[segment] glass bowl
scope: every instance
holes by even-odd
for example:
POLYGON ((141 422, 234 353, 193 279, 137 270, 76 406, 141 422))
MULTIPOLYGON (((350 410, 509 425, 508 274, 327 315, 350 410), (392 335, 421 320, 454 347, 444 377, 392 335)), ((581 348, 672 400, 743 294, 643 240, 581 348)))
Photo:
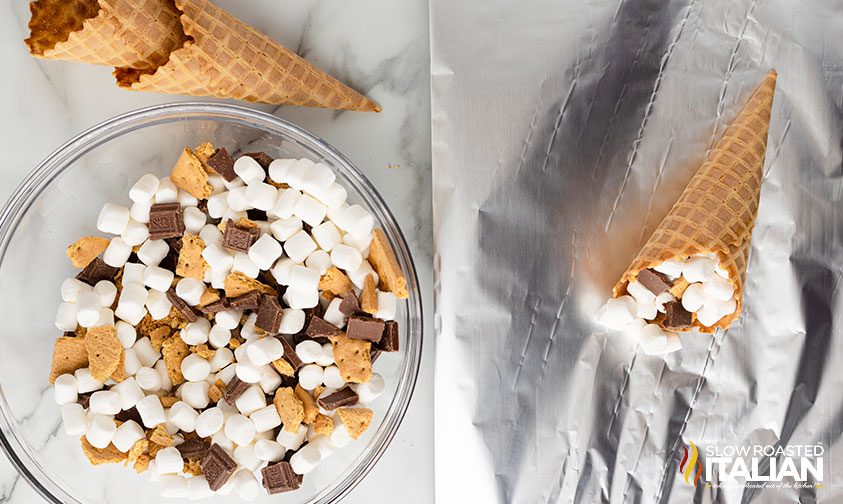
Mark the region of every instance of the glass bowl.
MULTIPOLYGON (((16 190, 0 214, 0 284, 5 289, 0 297, 0 444, 24 478, 50 502, 95 504, 118 501, 122 504, 173 502, 158 495, 161 487, 122 465, 91 466, 81 451, 78 437, 65 435, 59 413, 48 379, 53 342, 60 334, 52 322, 60 299, 60 282, 77 273, 65 256, 65 247, 81 236, 98 233, 95 226, 99 210, 105 202, 128 204, 128 189, 145 172, 166 176, 183 147, 209 141, 235 152, 264 151, 274 157, 306 157, 334 167, 338 181, 347 187, 350 201, 368 208, 384 232, 408 280, 409 300, 400 302, 397 317, 401 330, 401 352, 382 354, 373 367, 387 382, 386 392, 369 406, 375 411, 371 426, 359 440, 339 450, 305 477, 301 490, 267 497, 263 491, 255 502, 290 503, 324 503, 338 500, 362 480, 384 452, 399 427, 414 390, 422 349, 422 310, 414 265, 398 224, 372 185, 349 160, 317 136, 271 115, 236 106, 198 102, 156 106, 121 115, 89 129, 58 149, 36 168, 16 190)), ((237 495, 211 497, 207 502, 234 502, 237 495)))

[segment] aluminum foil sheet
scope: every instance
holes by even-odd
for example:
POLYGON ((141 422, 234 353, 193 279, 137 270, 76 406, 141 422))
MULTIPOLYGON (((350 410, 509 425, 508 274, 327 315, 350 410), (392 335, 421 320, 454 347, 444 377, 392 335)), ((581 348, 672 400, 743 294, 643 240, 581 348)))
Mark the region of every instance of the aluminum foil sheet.
POLYGON ((431 0, 432 106, 437 308, 436 375, 436 493, 438 502, 514 503, 601 502, 843 502, 843 370, 837 358, 843 354, 841 277, 843 273, 843 7, 837 1, 747 0, 524 0, 431 0), (599 328, 592 319, 613 286, 762 77, 773 67, 778 74, 759 213, 753 237, 742 318, 725 333, 682 336, 684 350, 665 356, 646 356, 629 337, 599 328), (769 482, 746 481, 739 462, 771 477, 769 482), (800 476, 782 470, 795 466, 800 476))

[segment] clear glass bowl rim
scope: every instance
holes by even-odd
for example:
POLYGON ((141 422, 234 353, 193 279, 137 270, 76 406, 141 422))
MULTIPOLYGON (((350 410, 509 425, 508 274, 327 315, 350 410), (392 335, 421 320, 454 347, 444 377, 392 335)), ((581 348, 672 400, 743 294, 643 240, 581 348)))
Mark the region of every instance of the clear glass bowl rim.
MULTIPOLYGON (((17 227, 31 205, 48 185, 83 155, 115 138, 135 130, 166 123, 188 120, 224 121, 259 129, 271 134, 286 135, 323 155, 347 175, 349 181, 363 197, 381 225, 406 276, 410 295, 407 309, 406 352, 397 389, 381 425, 367 448, 333 485, 320 492, 311 502, 315 504, 334 502, 348 494, 368 473, 380 458, 397 432, 412 398, 420 365, 423 334, 422 306, 416 270, 404 235, 383 199, 363 173, 340 152, 316 135, 276 116, 245 107, 228 104, 198 101, 171 103, 141 108, 106 120, 82 132, 48 155, 17 187, 0 212, 0 265, 17 227)), ((78 501, 52 482, 47 474, 31 459, 33 468, 17 453, 23 449, 4 410, 4 404, 0 400, 0 446, 21 476, 47 501, 57 504, 78 501)))

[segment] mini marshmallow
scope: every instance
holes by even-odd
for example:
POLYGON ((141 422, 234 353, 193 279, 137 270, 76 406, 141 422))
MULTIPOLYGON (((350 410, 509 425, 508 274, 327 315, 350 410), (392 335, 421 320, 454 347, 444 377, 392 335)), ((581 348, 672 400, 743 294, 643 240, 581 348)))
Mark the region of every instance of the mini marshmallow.
POLYGON ((127 378, 113 386, 111 390, 117 393, 120 399, 120 408, 124 410, 130 409, 146 396, 134 377, 127 377, 127 378))
POLYGON ((254 439, 256 431, 254 423, 246 416, 239 414, 233 414, 225 420, 224 431, 227 437, 231 439, 236 445, 247 445, 254 439))
POLYGON ((647 324, 642 330, 639 335, 639 340, 642 348, 647 355, 658 355, 663 353, 667 345, 667 333, 660 327, 656 324, 647 324))
POLYGON ((336 176, 332 170, 326 165, 322 163, 317 163, 301 175, 301 184, 302 190, 313 194, 325 191, 335 182, 336 176))
POLYGON ((703 256, 693 256, 686 260, 683 266, 682 275, 689 283, 693 283, 704 282, 715 275, 713 262, 710 258, 703 256))
POLYGON ((316 307, 319 303, 319 291, 314 289, 310 290, 302 290, 291 288, 287 289, 285 293, 282 297, 283 301, 291 308, 298 309, 306 309, 316 307))
POLYGON ((211 328, 211 324, 207 319, 199 318, 195 321, 187 324, 180 332, 182 340, 189 345, 199 345, 207 342, 211 328))
POLYGON ((286 183, 297 189, 302 189, 303 183, 306 178, 307 173, 315 166, 314 162, 308 159, 299 159, 288 168, 286 175, 286 183))
POLYGON ((165 292, 153 289, 148 292, 146 303, 146 307, 153 320, 161 320, 167 317, 171 311, 172 303, 167 296, 165 292))
POLYGON ((215 322, 222 327, 230 330, 232 329, 236 329, 240 322, 242 315, 242 310, 223 310, 216 313, 214 317, 215 322))
POLYGON ((252 384, 259 383, 262 373, 260 367, 248 362, 244 362, 237 362, 235 370, 237 377, 243 382, 252 384))
POLYGON ((230 208, 223 216, 221 219, 222 222, 226 222, 230 220, 237 222, 238 220, 248 218, 248 212, 245 210, 240 211, 236 211, 230 208))
POLYGON ((75 330, 78 324, 77 313, 77 305, 73 302, 65 302, 60 304, 57 310, 55 321, 55 327, 61 331, 66 332, 71 332, 75 330))
POLYGON ((373 237, 372 233, 360 239, 356 238, 350 234, 347 233, 342 236, 342 243, 350 246, 359 250, 364 258, 367 258, 369 253, 369 248, 373 237))
POLYGON ((250 202, 251 206, 259 210, 268 211, 272 209, 275 205, 278 197, 278 190, 272 185, 261 182, 248 183, 245 195, 246 199, 250 202))
POLYGON ((329 457, 335 453, 337 448, 331 441, 329 437, 325 436, 320 436, 310 441, 309 446, 313 446, 319 451, 320 455, 323 460, 329 457))
POLYGON ((292 455, 290 459, 290 463, 293 470, 296 474, 304 475, 312 471, 321 460, 321 454, 319 450, 310 444, 308 444, 292 455))
POLYGON ((74 375, 77 385, 77 391, 80 395, 102 389, 104 384, 93 378, 88 368, 80 368, 75 371, 74 375))
POLYGON ((309 268, 316 270, 321 277, 331 266, 332 264, 329 253, 323 250, 316 250, 308 256, 304 264, 309 268))
POLYGON ((210 244, 215 244, 220 245, 223 238, 223 234, 216 225, 212 224, 206 224, 200 229, 199 234, 200 238, 204 241, 206 246, 210 244))
POLYGON ((296 432, 291 432, 285 429, 280 429, 276 437, 276 441, 286 449, 289 450, 298 450, 306 438, 308 429, 306 425, 300 425, 296 432))
POLYGON ((346 383, 341 374, 338 367, 333 365, 330 365, 324 369, 322 383, 327 387, 335 389, 339 389, 346 385, 346 383))
POLYGON ((180 388, 182 400, 193 408, 200 410, 206 408, 210 402, 209 393, 210 385, 205 381, 200 381, 196 382, 187 382, 182 384, 180 388))
POLYGON ((648 289, 642 284, 636 280, 628 284, 627 289, 628 293, 639 303, 649 303, 654 302, 655 298, 655 294, 648 289))
POLYGON ((704 291, 703 285, 699 283, 695 283, 688 286, 683 293, 682 296, 681 302, 684 309, 692 313, 698 311, 703 305, 707 298, 707 296, 704 291))
POLYGON ((339 297, 335 297, 328 305, 324 313, 322 319, 340 328, 345 327, 345 316, 339 309, 342 299, 339 297))
POLYGON ((223 410, 218 407, 212 407, 200 413, 195 420, 195 430, 196 434, 203 438, 212 436, 221 430, 225 421, 225 416, 223 410))
POLYGON ((684 262, 676 259, 670 259, 652 268, 652 269, 656 271, 666 275, 672 280, 678 278, 682 273, 684 262))
POLYGON ((61 414, 63 427, 66 434, 76 436, 84 433, 87 429, 88 424, 84 408, 79 404, 75 402, 71 402, 61 406, 61 414))
POLYGON ((353 236, 358 239, 362 239, 372 232, 374 225, 374 219, 370 213, 361 206, 356 204, 348 207, 335 222, 338 226, 353 236))
POLYGON ((636 318, 636 300, 631 296, 625 295, 618 298, 611 298, 606 303, 598 312, 596 318, 599 323, 611 329, 617 330, 621 330, 636 318))
MULTIPOLYGON (((341 220, 343 215, 350 205, 347 203, 343 203, 337 207, 328 209, 327 216, 328 219, 335 223, 339 220, 341 220)), ((344 228, 339 227, 343 230, 344 228)))
POLYGON ((733 298, 735 287, 726 279, 718 275, 714 275, 703 283, 703 291, 707 296, 720 301, 727 301, 733 298))
POLYGON ((76 304, 76 314, 79 325, 86 327, 93 327, 96 322, 99 318, 100 304, 100 300, 99 295, 92 291, 88 291, 80 294, 76 304))
POLYGON ((303 389, 310 391, 322 384, 323 378, 323 368, 315 364, 309 364, 302 367, 299 371, 299 383, 303 389))
POLYGON ((313 291, 318 289, 320 279, 320 275, 318 271, 314 269, 299 265, 295 265, 291 267, 289 277, 289 288, 302 291, 313 291))
POLYGON ((205 284, 200 280, 187 277, 179 280, 176 286, 176 294, 186 302, 189 306, 195 306, 199 304, 202 295, 205 291, 205 284))
POLYGON ((249 258, 262 270, 269 270, 277 259, 280 258, 283 252, 283 248, 281 244, 271 236, 267 234, 263 234, 250 248, 248 252, 249 258))
POLYGON ((75 278, 71 277, 64 280, 60 288, 62 300, 66 302, 77 302, 79 295, 84 292, 90 291, 91 287, 87 284, 75 278))
POLYGON ((322 348, 321 353, 314 363, 324 367, 334 364, 333 345, 330 343, 322 344, 322 348))
POLYGON ((264 393, 260 387, 256 385, 251 385, 239 396, 235 402, 235 406, 239 412, 246 416, 250 415, 254 412, 267 406, 266 397, 264 393))
POLYGON ((302 230, 290 237, 284 244, 283 248, 286 255, 296 263, 302 263, 312 252, 316 250, 317 246, 310 236, 306 231, 302 230))
POLYGON ((159 186, 155 194, 154 201, 159 204, 162 203, 173 203, 178 201, 178 189, 169 177, 165 177, 159 180, 159 186))
POLYGON ((330 209, 338 209, 346 202, 347 196, 347 189, 342 185, 336 182, 332 184, 327 188, 313 194, 316 198, 330 209))
POLYGON ((85 436, 89 443, 96 448, 103 449, 107 447, 111 442, 116 431, 117 427, 114 421, 111 417, 103 415, 94 415, 91 420, 85 432, 85 436))
POLYGON ((367 404, 372 402, 381 395, 382 395, 385 389, 385 381, 381 375, 377 373, 373 373, 369 381, 362 383, 353 385, 352 387, 358 395, 360 403, 367 404))
POLYGON ((117 335, 120 342, 124 349, 130 349, 135 342, 137 335, 135 327, 123 321, 117 321, 115 324, 117 335))
POLYGON ((187 496, 189 500, 199 500, 211 497, 215 495, 215 492, 210 488, 208 480, 203 477, 191 477, 186 480, 187 484, 187 496))
POLYGON ((239 446, 233 451, 233 458, 240 466, 252 471, 258 470, 262 464, 262 460, 257 457, 254 451, 253 445, 249 444, 245 445, 239 446))
POLYGON ((256 365, 261 366, 269 363, 282 357, 284 353, 284 346, 279 340, 273 337, 265 337, 248 344, 247 354, 250 361, 256 365))
POLYGON ((142 365, 136 354, 135 350, 132 348, 126 348, 125 351, 125 374, 128 376, 133 376, 142 365))
POLYGON ((162 292, 166 292, 171 286, 174 276, 174 272, 158 266, 149 266, 144 273, 144 284, 150 288, 162 292))
MULTIPOLYGON (((241 187, 233 188, 227 192, 227 203, 230 209, 225 213, 245 211, 251 209, 252 207, 246 196, 247 187, 241 187)), ((227 221, 224 214, 223 219, 227 221)))
POLYGON ((134 219, 130 218, 128 225, 121 235, 121 237, 126 244, 130 247, 140 245, 148 239, 149 233, 147 225, 134 219))
POLYGON ((276 220, 270 224, 269 231, 276 239, 283 242, 287 240, 295 234, 303 229, 303 224, 301 220, 296 217, 291 217, 289 218, 276 220))
POLYGON ((158 475, 172 474, 176 474, 183 470, 184 466, 184 463, 181 455, 177 448, 170 446, 159 450, 156 454, 155 458, 158 475))
POLYGON ((227 345, 231 338, 231 334, 230 330, 216 324, 209 330, 208 341, 212 347, 221 349, 227 345))
POLYGON ((304 194, 297 200, 293 210, 293 215, 300 219, 305 223, 313 227, 318 226, 325 219, 327 212, 327 207, 309 195, 304 194))
POLYGON ((273 208, 268 211, 268 215, 277 219, 290 219, 293 215, 294 209, 298 201, 302 196, 301 192, 292 188, 278 190, 278 196, 274 205, 273 208))
POLYGON ((77 383, 75 376, 70 374, 62 374, 55 379, 54 386, 54 399, 57 404, 61 405, 76 402, 78 398, 77 383))
POLYGON ((383 320, 395 320, 397 309, 397 298, 394 293, 389 292, 377 291, 377 312, 373 315, 377 318, 383 320))
POLYGON ((179 189, 178 191, 177 200, 183 209, 185 209, 188 207, 194 207, 198 205, 198 199, 186 191, 179 189))
POLYGON ((708 299, 696 313, 697 319, 702 325, 709 327, 713 326, 722 318, 726 315, 733 313, 736 308, 736 303, 734 299, 730 299, 729 301, 721 301, 712 299, 708 299))
POLYGON ((98 282, 93 288, 93 290, 99 297, 100 306, 106 308, 112 306, 116 297, 117 289, 113 282, 107 280, 103 280, 98 282))
POLYGON ((161 491, 160 493, 162 497, 176 499, 183 499, 188 497, 188 480, 181 476, 177 475, 162 475, 158 480, 161 485, 161 491))
POLYGON ((288 286, 290 281, 290 273, 293 266, 297 263, 289 258, 284 257, 278 260, 270 272, 278 283, 284 286, 288 286))
POLYGON ((149 338, 144 336, 136 341, 132 348, 135 352, 139 361, 140 361, 143 366, 150 367, 154 366, 155 362, 161 357, 160 353, 154 349, 149 338))
POLYGON ((271 180, 277 183, 285 183, 289 169, 296 163, 296 159, 275 159, 270 164, 268 168, 268 173, 271 180))
POLYGON ((247 340, 252 339, 253 336, 258 335, 255 331, 255 326, 257 319, 257 313, 253 312, 246 319, 241 328, 240 335, 247 340))
POLYGON ((286 449, 275 441, 271 440, 262 439, 255 442, 254 449, 255 455, 261 460, 269 462, 276 462, 281 460, 285 457, 286 449))
POLYGON ((259 383, 260 388, 267 394, 273 394, 282 383, 282 379, 274 370, 271 366, 263 366, 262 370, 261 379, 259 383))
POLYGON ((656 307, 659 313, 665 313, 664 305, 670 302, 675 301, 675 297, 668 291, 666 291, 656 296, 655 301, 656 307))
POLYGON ((234 257, 219 245, 212 243, 206 245, 205 249, 202 252, 202 256, 206 261, 212 270, 226 272, 232 268, 234 263, 234 257))
POLYGON ((160 375, 155 369, 148 367, 142 367, 135 373, 135 380, 140 388, 148 392, 155 392, 161 389, 162 383, 160 375))
POLYGON ((238 496, 242 499, 249 501, 253 500, 260 494, 260 485, 252 472, 246 469, 241 469, 232 476, 231 480, 234 488, 238 496))
POLYGON ((212 194, 215 195, 220 193, 226 190, 225 179, 220 175, 212 173, 208 175, 208 182, 212 188, 212 194))
POLYGON ((274 405, 270 405, 254 411, 249 415, 255 426, 256 432, 264 432, 269 431, 281 425, 282 421, 274 405))
POLYGON ((147 311, 145 305, 148 295, 147 291, 141 284, 123 282, 122 289, 115 314, 119 318, 133 325, 137 325, 145 316, 147 311))
POLYGON ((332 444, 338 448, 344 447, 351 443, 352 439, 348 431, 346 426, 342 423, 335 423, 334 428, 329 436, 332 444))
POLYGON ((232 351, 226 347, 221 347, 216 350, 210 362, 209 360, 211 372, 216 372, 230 364, 234 361, 234 356, 232 351))
POLYGON ((146 202, 136 202, 131 206, 130 211, 130 217, 137 221, 145 224, 149 222, 149 215, 152 205, 152 201, 148 201, 146 202))
POLYGON ((149 474, 149 482, 158 482, 160 478, 157 472, 157 468, 156 463, 154 459, 149 462, 146 473, 149 474))
POLYGON ((186 403, 182 401, 178 401, 168 410, 168 420, 180 430, 187 433, 194 432, 199 414, 196 410, 186 403))
POLYGON ((190 206, 183 209, 183 219, 186 232, 192 234, 198 234, 206 224, 207 217, 205 213, 195 206, 190 206))
POLYGON ((99 312, 99 316, 96 323, 95 322, 94 327, 106 326, 110 326, 114 325, 114 313, 111 309, 107 308, 100 308, 99 312))
POLYGON ((647 320, 651 320, 655 318, 657 313, 657 307, 655 297, 651 299, 646 301, 637 300, 636 307, 636 313, 637 317, 647 320))
POLYGON ((333 264, 337 267, 348 272, 357 270, 361 266, 363 259, 359 250, 344 244, 338 244, 331 250, 331 259, 333 264))
POLYGON ((148 202, 154 197, 160 183, 159 179, 154 174, 147 173, 140 178, 131 188, 129 192, 129 198, 134 202, 148 202))
POLYGON ((322 353, 322 345, 314 340, 304 340, 295 347, 296 354, 303 363, 308 364, 315 363, 322 353))
POLYGON ((110 203, 106 203, 102 208, 98 216, 96 226, 99 231, 116 235, 122 234, 129 222, 130 216, 130 212, 128 208, 110 203))
POLYGON ((157 266, 167 255, 169 251, 169 245, 163 240, 147 240, 140 248, 137 253, 138 259, 147 266, 157 266))
POLYGON ((122 403, 120 395, 115 391, 111 390, 100 390, 92 394, 89 401, 89 409, 91 413, 102 415, 115 415, 121 411, 121 405, 122 403))
POLYGON ((232 271, 237 272, 241 272, 251 278, 257 278, 260 272, 260 269, 256 263, 251 259, 249 255, 241 252, 236 252, 234 256, 232 267, 232 271))
POLYGON ((297 309, 289 308, 283 310, 281 323, 278 331, 282 334, 295 334, 302 330, 304 327, 306 316, 302 309, 297 309))
POLYGON ((234 171, 244 183, 249 184, 256 182, 261 182, 266 178, 266 173, 260 164, 253 158, 247 155, 239 157, 234 163, 234 171))
POLYGON ((222 192, 208 197, 207 204, 208 212, 211 218, 218 219, 222 218, 225 213, 229 210, 228 197, 228 192, 222 192))
POLYGON ((191 382, 198 382, 206 379, 210 373, 210 363, 205 359, 193 353, 183 359, 180 365, 180 368, 185 379, 191 382))
POLYGON ((145 432, 141 426, 132 420, 127 420, 118 427, 112 439, 112 442, 119 451, 125 453, 129 451, 135 443, 145 437, 145 432))
POLYGON ((312 232, 313 237, 321 249, 330 252, 332 248, 341 242, 341 236, 339 231, 335 225, 331 222, 325 222, 313 227, 312 232))
POLYGON ((373 277, 374 284, 378 286, 379 277, 368 261, 365 260, 361 262, 360 266, 356 271, 346 272, 349 278, 355 286, 359 289, 363 288, 366 277, 370 275, 373 277))

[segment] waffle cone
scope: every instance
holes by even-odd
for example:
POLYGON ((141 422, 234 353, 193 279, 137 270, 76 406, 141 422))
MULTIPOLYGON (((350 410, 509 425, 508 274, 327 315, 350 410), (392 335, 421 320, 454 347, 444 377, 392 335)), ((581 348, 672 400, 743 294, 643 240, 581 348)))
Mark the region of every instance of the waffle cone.
POLYGON ((206 0, 176 0, 176 5, 181 13, 180 19, 185 33, 190 37, 182 46, 169 54, 169 59, 161 66, 150 70, 119 68, 114 72, 118 85, 130 90, 199 96, 212 96, 267 103, 366 111, 381 111, 379 106, 281 45, 206 0))
POLYGON ((711 327, 702 326, 696 319, 693 324, 704 333, 712 333, 718 327, 725 329, 740 316, 744 283, 752 233, 758 209, 770 115, 776 81, 776 74, 773 70, 764 79, 691 180, 676 203, 635 258, 613 289, 613 296, 618 297, 627 293, 627 286, 644 269, 651 268, 671 259, 683 260, 691 255, 712 254, 718 258, 721 266, 729 273, 729 281, 735 286, 736 311, 711 327))
POLYGON ((32 55, 40 58, 69 60, 93 64, 142 69, 156 68, 167 61, 171 51, 183 45, 185 38, 179 18, 179 13, 172 0, 40 0, 30 3, 31 17, 29 24, 30 36, 25 41, 32 55))

